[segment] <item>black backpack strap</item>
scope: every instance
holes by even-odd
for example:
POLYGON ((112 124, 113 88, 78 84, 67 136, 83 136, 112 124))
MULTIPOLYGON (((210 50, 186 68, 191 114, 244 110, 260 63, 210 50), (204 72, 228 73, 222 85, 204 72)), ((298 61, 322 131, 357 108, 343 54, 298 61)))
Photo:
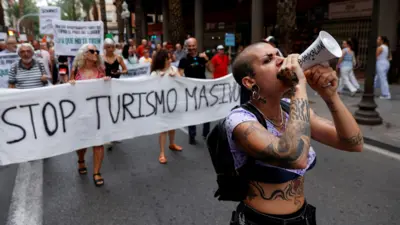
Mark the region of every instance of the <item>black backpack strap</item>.
POLYGON ((242 107, 242 108, 250 112, 255 115, 259 123, 263 125, 266 129, 267 127, 267 125, 264 117, 260 111, 253 105, 250 103, 246 103, 240 106, 242 107))
POLYGON ((283 110, 284 111, 289 114, 290 112, 290 103, 287 102, 283 100, 282 99, 280 103, 283 110))

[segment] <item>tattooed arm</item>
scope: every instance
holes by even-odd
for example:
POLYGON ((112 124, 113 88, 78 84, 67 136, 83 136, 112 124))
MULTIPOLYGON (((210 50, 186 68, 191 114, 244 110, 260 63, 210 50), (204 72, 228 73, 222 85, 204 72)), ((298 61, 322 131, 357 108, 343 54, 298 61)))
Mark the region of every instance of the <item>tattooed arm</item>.
POLYGON ((269 164, 287 168, 302 169, 307 167, 307 157, 310 146, 310 110, 307 96, 305 83, 301 82, 296 87, 296 91, 291 100, 291 107, 290 118, 286 127, 285 131, 280 138, 276 137, 265 129, 262 125, 254 121, 241 123, 234 129, 233 133, 234 139, 238 145, 242 147, 248 154, 257 159, 265 162, 269 164))
POLYGON ((363 136, 360 129, 353 116, 341 100, 339 96, 335 93, 330 99, 325 101, 330 111, 333 118, 333 123, 330 121, 317 115, 311 110, 311 130, 312 138, 319 142, 341 150, 356 152, 361 152, 363 148, 363 136))

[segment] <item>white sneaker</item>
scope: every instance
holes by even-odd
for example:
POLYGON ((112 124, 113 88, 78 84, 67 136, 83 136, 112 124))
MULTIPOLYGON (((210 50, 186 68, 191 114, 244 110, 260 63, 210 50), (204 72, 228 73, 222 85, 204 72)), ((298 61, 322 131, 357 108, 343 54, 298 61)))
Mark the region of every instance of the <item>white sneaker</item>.
POLYGON ((385 100, 390 100, 391 98, 391 96, 381 96, 378 98, 385 100))

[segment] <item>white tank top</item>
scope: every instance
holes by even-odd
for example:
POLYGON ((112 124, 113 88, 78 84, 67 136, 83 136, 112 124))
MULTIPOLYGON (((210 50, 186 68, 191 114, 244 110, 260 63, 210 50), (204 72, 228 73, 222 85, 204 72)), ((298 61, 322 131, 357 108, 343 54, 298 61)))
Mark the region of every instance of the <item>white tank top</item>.
POLYGON ((384 45, 379 46, 382 47, 382 51, 380 55, 377 57, 377 61, 383 61, 388 62, 388 58, 389 52, 388 46, 384 45))

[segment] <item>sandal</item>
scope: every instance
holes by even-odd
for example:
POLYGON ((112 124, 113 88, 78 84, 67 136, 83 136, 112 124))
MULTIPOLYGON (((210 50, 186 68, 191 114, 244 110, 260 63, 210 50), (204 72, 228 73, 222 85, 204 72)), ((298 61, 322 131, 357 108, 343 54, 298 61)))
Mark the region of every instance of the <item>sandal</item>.
MULTIPOLYGON (((86 165, 85 167, 79 168, 78 169, 79 174, 83 175, 86 174, 87 174, 87 170, 86 165)), ((85 162, 85 160, 78 160, 79 165, 80 164, 84 164, 85 162)))
POLYGON ((95 176, 101 176, 101 174, 99 173, 95 174, 93 174, 93 178, 95 186, 99 187, 103 185, 104 185, 104 180, 103 178, 97 179, 95 179, 95 176))
POLYGON ((162 164, 166 164, 167 162, 167 160, 165 156, 160 156, 159 158, 159 162, 162 164))
POLYGON ((180 146, 176 144, 171 144, 170 146, 169 144, 169 149, 173 151, 182 151, 183 148, 180 146))

